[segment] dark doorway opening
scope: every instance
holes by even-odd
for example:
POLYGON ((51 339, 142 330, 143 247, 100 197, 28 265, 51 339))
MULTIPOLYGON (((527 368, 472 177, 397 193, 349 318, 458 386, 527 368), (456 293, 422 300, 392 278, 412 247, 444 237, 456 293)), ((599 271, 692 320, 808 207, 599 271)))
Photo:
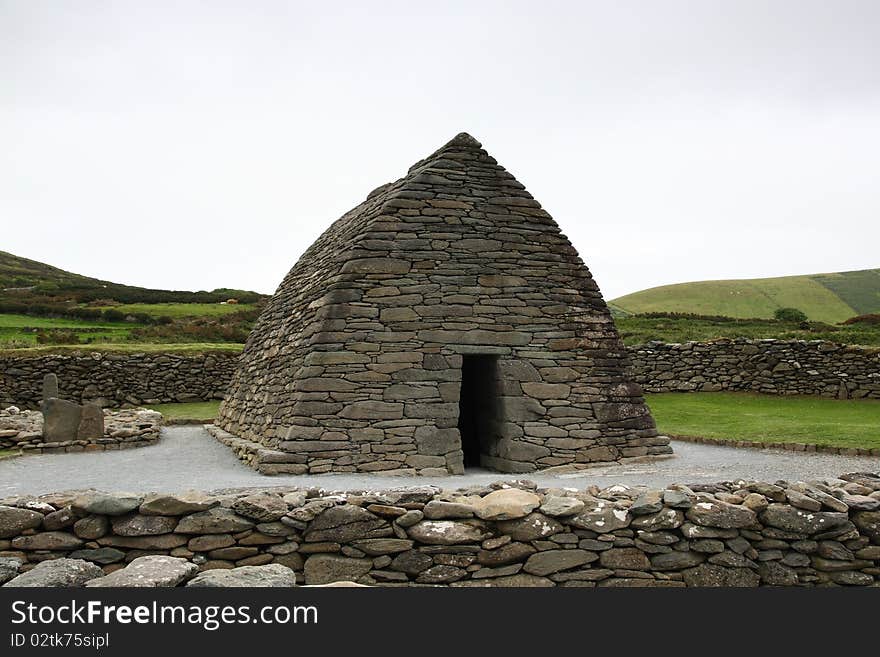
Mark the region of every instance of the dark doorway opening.
POLYGON ((493 355, 463 355, 462 380, 460 392, 458 429, 460 433, 465 467, 479 467, 482 463, 481 455, 492 455, 492 447, 498 436, 499 406, 498 387, 498 357, 493 355))

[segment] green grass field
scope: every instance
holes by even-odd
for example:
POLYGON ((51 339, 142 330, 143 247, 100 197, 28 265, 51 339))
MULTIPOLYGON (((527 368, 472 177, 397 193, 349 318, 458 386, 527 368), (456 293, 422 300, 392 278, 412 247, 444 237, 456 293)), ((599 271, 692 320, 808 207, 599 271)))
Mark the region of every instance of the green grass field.
MULTIPOLYGON (((737 393, 670 393, 648 395, 647 400, 661 433, 673 435, 767 442, 795 442, 843 447, 880 448, 880 400, 833 400, 808 397, 782 397, 737 393)), ((164 404, 149 407, 171 420, 193 420, 207 421, 216 417, 220 401, 164 404)))
MULTIPOLYGON (((827 340, 840 343, 873 347, 880 347, 880 326, 862 324, 818 327, 811 330, 800 329, 797 325, 767 320, 748 320, 726 321, 707 319, 633 316, 616 318, 616 325, 625 344, 629 346, 655 341, 677 343, 725 338, 827 340)), ((238 343, 194 342, 126 342, 134 326, 127 323, 97 323, 71 319, 52 319, 0 314, 0 351, 8 351, 13 347, 42 352, 78 350, 101 351, 198 351, 214 349, 241 350, 243 345, 238 343), (55 329, 75 328, 83 342, 92 337, 92 344, 72 345, 38 345, 32 328, 55 329)))
POLYGON ((84 320, 60 318, 49 318, 15 314, 0 314, 0 328, 18 328, 25 327, 48 328, 104 328, 113 330, 124 329, 126 324, 119 322, 95 322, 84 320))
POLYGON ((760 279, 737 281, 705 281, 657 287, 627 295, 611 301, 615 306, 630 314, 657 312, 676 312, 706 315, 721 315, 738 318, 771 318, 776 309, 782 307, 794 307, 804 311, 811 320, 837 323, 859 314, 825 287, 807 277, 792 277, 784 279, 760 279))
POLYGON ((219 401, 212 401, 208 402, 180 403, 161 404, 147 407, 161 413, 166 419, 175 420, 212 420, 216 417, 220 403, 219 401))
POLYGON ((817 281, 835 293, 846 303, 860 314, 866 314, 880 312, 880 269, 858 271, 838 273, 820 274, 813 277, 817 281))
POLYGON ((70 318, 48 318, 14 314, 0 314, 0 348, 10 345, 23 346, 34 346, 38 345, 36 333, 33 329, 53 330, 60 329, 74 329, 82 341, 91 340, 97 342, 121 342, 127 339, 133 327, 129 324, 121 322, 95 322, 70 318))
POLYGON ((842 447, 880 448, 880 400, 836 400, 807 397, 781 397, 741 393, 669 393, 648 395, 647 400, 660 432, 670 435, 770 442, 793 442, 842 447))
MULTIPOLYGON (((36 347, 40 345, 37 336, 37 331, 66 331, 73 332, 84 347, 89 344, 123 344, 130 339, 133 330, 143 326, 141 323, 124 321, 110 322, 103 320, 96 321, 73 318, 52 318, 18 314, 0 313, 0 349, 36 347)), ((253 304, 160 303, 158 304, 130 304, 113 306, 113 309, 125 313, 142 313, 155 317, 170 317, 174 320, 182 320, 202 318, 222 318, 231 314, 255 309, 253 304)), ((187 338, 171 336, 162 339, 181 342, 187 338)), ((143 341, 137 344, 150 344, 143 341)))
POLYGON ((78 352, 83 353, 100 352, 115 353, 119 352, 130 353, 202 353, 214 351, 225 351, 240 352, 245 345, 238 343, 206 343, 192 342, 187 343, 100 343, 85 345, 50 345, 27 348, 5 349, 0 349, 0 355, 33 356, 52 353, 69 353, 78 352))
POLYGON ((782 307, 798 308, 806 314, 810 320, 831 323, 837 323, 861 314, 880 312, 880 269, 849 272, 758 279, 701 281, 662 286, 640 291, 612 300, 609 304, 622 314, 636 314, 658 312, 671 312, 707 315, 720 315, 737 318, 772 318, 775 310, 782 307))
POLYGON ((173 319, 195 317, 216 317, 251 310, 256 306, 251 304, 187 303, 157 303, 155 304, 125 304, 112 307, 116 310, 126 313, 143 313, 155 317, 167 316, 173 319))

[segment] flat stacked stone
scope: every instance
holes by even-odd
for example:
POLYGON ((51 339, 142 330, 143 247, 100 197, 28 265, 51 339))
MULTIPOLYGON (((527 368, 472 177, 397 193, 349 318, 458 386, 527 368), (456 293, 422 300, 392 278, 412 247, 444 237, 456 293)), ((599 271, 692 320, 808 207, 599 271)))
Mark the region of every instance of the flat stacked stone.
POLYGON ((720 339, 709 342, 674 344, 655 342, 629 348, 634 377, 648 392, 744 391, 777 395, 815 395, 830 398, 853 399, 869 398, 880 399, 880 350, 836 344, 828 341, 720 339))
POLYGON ((833 479, 805 482, 740 481, 690 486, 674 485, 662 490, 617 485, 601 490, 540 489, 525 480, 459 490, 418 487, 385 491, 347 492, 279 489, 170 494, 106 493, 61 494, 0 500, 0 585, 13 586, 260 586, 326 585, 342 581, 381 586, 550 586, 576 587, 791 586, 880 586, 880 474, 852 473, 833 479))
POLYGON ((0 449, 19 449, 25 454, 60 453, 125 449, 154 445, 160 438, 163 420, 161 414, 147 409, 125 409, 105 410, 90 402, 82 406, 54 398, 48 398, 41 411, 22 410, 17 407, 0 408, 0 449))
POLYGON ((462 473, 463 453, 458 426, 463 357, 476 354, 497 357, 495 427, 481 456, 482 466, 512 472, 670 453, 668 438, 658 435, 640 389, 627 375, 628 358, 598 287, 571 243, 540 204, 470 136, 463 133, 411 169, 404 178, 373 191, 364 202, 335 222, 306 252, 284 280, 255 325, 220 411, 218 427, 241 440, 298 456, 298 472, 462 473))
POLYGON ((10 406, 5 408, 0 408, 0 449, 13 449, 26 444, 40 443, 43 441, 42 432, 43 424, 41 411, 23 410, 16 406, 10 406))
POLYGON ((166 403, 220 400, 240 356, 236 351, 211 351, 206 353, 187 354, 169 353, 117 353, 83 352, 17 355, 8 353, 0 355, 0 406, 14 405, 31 410, 40 409, 44 400, 59 396, 59 379, 63 385, 61 391, 63 398, 83 404, 94 403, 103 408, 128 407, 166 403), (54 382, 45 380, 47 371, 55 378, 54 382))

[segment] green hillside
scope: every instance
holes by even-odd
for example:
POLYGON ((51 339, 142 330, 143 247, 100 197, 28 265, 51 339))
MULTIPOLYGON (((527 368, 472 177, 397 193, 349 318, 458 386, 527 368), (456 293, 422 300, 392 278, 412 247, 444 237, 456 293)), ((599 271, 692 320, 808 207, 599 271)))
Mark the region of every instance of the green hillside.
POLYGON ((880 312, 880 269, 874 269, 841 273, 819 274, 812 278, 833 292, 860 315, 876 313, 880 312))
POLYGON ((198 292, 149 289, 105 281, 69 272, 43 263, 0 251, 0 349, 30 348, 54 345, 118 345, 165 343, 239 343, 244 341, 267 296, 253 292, 233 289, 219 289, 198 292))
POLYGON ((880 312, 880 269, 759 279, 703 281, 662 286, 641 291, 612 300, 610 304, 615 313, 625 315, 648 313, 690 313, 709 316, 715 315, 739 318, 771 318, 777 308, 792 307, 803 311, 810 320, 831 323, 837 323, 857 315, 880 312))
POLYGON ((217 303, 233 297, 243 303, 254 303, 266 297, 254 292, 230 289, 218 289, 211 291, 178 291, 143 288, 115 283, 68 272, 43 263, 0 251, 0 302, 30 304, 70 302, 86 303, 98 300, 108 300, 126 304, 185 303, 217 303))

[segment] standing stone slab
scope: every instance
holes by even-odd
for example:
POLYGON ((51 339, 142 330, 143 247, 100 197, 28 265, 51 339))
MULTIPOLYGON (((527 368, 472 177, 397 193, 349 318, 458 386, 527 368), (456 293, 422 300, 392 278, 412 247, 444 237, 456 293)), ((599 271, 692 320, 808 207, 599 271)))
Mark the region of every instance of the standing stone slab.
POLYGON ((44 376, 42 384, 42 402, 44 405, 51 398, 59 398, 59 384, 57 375, 53 373, 49 373, 44 376))
POLYGON ((89 403, 83 406, 79 425, 77 431, 76 440, 96 441, 104 437, 104 415, 102 409, 98 405, 89 403))
POLYGON ((65 400, 54 398, 49 398, 43 404, 43 435, 45 442, 59 442, 76 440, 82 416, 82 407, 75 403, 65 400))

